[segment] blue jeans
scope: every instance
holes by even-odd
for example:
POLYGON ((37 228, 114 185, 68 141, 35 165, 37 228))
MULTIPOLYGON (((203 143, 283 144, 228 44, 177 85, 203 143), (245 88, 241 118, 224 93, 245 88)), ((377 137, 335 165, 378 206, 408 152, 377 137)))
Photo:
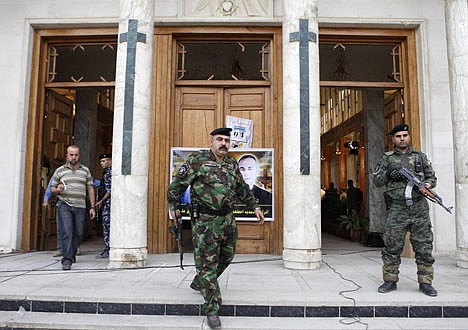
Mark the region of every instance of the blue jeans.
POLYGON ((83 236, 84 227, 84 223, 86 215, 86 208, 79 208, 70 206, 63 202, 57 202, 57 211, 59 230, 62 236, 61 245, 61 249, 63 256, 61 263, 64 264, 71 264, 75 259, 77 248, 81 241, 83 236))

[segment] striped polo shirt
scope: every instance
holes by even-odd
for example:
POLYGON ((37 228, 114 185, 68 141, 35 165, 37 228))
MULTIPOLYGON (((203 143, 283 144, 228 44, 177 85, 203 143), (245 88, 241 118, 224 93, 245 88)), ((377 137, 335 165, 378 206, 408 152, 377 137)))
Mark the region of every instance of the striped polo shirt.
POLYGON ((56 169, 53 176, 52 186, 56 187, 61 183, 63 183, 66 189, 61 193, 57 195, 58 200, 64 202, 70 206, 80 208, 85 208, 86 204, 87 186, 93 186, 93 179, 89 169, 85 166, 79 163, 77 168, 74 172, 70 167, 68 162, 56 169))

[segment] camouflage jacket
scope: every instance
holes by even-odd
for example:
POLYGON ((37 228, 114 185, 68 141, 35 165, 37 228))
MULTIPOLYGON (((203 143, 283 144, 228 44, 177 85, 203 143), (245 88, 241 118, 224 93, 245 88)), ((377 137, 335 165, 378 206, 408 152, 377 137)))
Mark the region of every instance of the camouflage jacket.
MULTIPOLYGON (((430 162, 425 154, 410 147, 405 154, 396 148, 393 150, 385 153, 377 165, 373 173, 374 183, 377 187, 386 186, 386 192, 392 199, 403 200, 405 199, 405 189, 407 184, 407 180, 401 181, 392 181, 387 175, 388 170, 394 168, 405 167, 417 175, 420 180, 431 184, 432 188, 435 188, 437 183, 437 178, 430 162)), ((412 193, 412 198, 420 198, 421 196, 415 188, 412 193)))
POLYGON ((190 184, 191 201, 200 203, 204 207, 209 208, 216 211, 221 210, 231 209, 236 201, 240 201, 253 209, 258 206, 254 197, 251 193, 249 187, 244 181, 236 160, 231 156, 225 156, 223 162, 218 162, 211 150, 203 150, 190 155, 185 163, 179 169, 175 178, 169 186, 167 194, 170 209, 175 211, 179 206, 179 200, 180 196, 190 184))

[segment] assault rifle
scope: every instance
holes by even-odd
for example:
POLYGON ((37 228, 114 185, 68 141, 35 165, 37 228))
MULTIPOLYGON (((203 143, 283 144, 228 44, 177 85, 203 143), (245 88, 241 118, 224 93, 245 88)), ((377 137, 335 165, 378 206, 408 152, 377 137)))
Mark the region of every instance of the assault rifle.
POLYGON ((411 197, 412 190, 415 185, 418 189, 424 188, 426 190, 421 194, 425 197, 432 202, 438 204, 445 209, 448 213, 452 214, 452 206, 448 207, 443 204, 442 198, 431 189, 425 187, 425 182, 420 181, 418 177, 405 167, 401 167, 398 172, 403 175, 408 181, 405 191, 405 197, 407 206, 413 204, 411 197))
POLYGON ((175 226, 171 226, 170 225, 169 230, 174 236, 177 244, 180 257, 180 267, 183 271, 184 270, 183 263, 183 253, 184 255, 183 246, 183 234, 182 217, 176 215, 176 217, 174 221, 175 226))

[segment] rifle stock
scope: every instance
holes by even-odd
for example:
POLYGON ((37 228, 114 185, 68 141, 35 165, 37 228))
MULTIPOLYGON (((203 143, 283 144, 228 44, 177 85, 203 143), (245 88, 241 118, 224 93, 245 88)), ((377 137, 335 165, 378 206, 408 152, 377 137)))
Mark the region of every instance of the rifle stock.
MULTIPOLYGON (((419 180, 419 178, 408 169, 404 167, 400 167, 399 171, 408 181, 408 186, 415 186, 419 189, 424 188, 426 192, 423 196, 429 200, 439 205, 443 208, 449 213, 452 214, 453 206, 448 207, 444 205, 442 198, 436 193, 431 189, 425 187, 425 183, 419 180)), ((404 196, 407 197, 409 196, 404 196)))

